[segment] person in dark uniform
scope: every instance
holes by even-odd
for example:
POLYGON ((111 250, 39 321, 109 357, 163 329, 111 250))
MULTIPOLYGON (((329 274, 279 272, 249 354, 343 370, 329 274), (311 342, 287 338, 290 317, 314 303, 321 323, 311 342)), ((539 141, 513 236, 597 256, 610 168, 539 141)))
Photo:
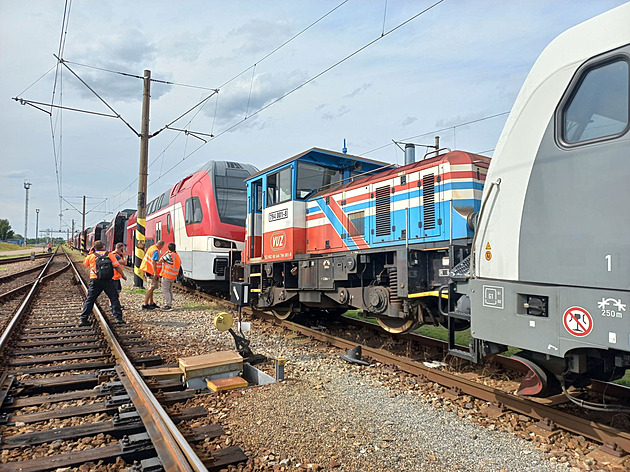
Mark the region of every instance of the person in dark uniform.
POLYGON ((118 293, 115 282, 112 278, 104 279, 99 279, 97 274, 96 263, 97 256, 107 255, 111 261, 113 269, 119 273, 123 279, 127 279, 120 264, 113 253, 108 253, 104 249, 104 244, 101 240, 94 242, 94 252, 86 257, 83 263, 85 267, 90 267, 90 282, 87 296, 80 317, 80 325, 85 326, 90 325, 88 318, 99 295, 104 291, 109 298, 114 316, 118 323, 124 323, 118 293))

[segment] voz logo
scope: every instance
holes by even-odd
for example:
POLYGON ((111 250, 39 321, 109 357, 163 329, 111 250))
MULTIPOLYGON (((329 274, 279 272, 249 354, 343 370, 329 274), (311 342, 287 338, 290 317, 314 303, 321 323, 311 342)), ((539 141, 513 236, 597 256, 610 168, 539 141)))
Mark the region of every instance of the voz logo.
POLYGON ((271 245, 271 249, 275 251, 281 250, 285 248, 286 244, 286 235, 283 231, 272 233, 270 239, 271 245))
POLYGON ((269 222, 272 222, 288 218, 288 209, 284 209, 280 210, 269 213, 268 218, 269 222))

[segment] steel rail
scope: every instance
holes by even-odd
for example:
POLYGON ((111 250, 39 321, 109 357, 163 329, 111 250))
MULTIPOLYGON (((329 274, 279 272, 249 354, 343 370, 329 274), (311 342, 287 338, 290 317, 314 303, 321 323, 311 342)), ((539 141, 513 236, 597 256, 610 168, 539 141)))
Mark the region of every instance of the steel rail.
MULTIPOLYGON (((385 364, 394 365, 411 374, 420 376, 446 387, 457 388, 463 392, 481 400, 493 403, 497 403, 515 412, 541 421, 547 419, 552 421, 558 427, 589 438, 605 444, 611 444, 615 443, 625 451, 630 453, 630 433, 605 425, 574 416, 570 414, 494 388, 468 380, 460 376, 436 369, 430 368, 419 362, 393 354, 383 350, 361 345, 363 354, 385 364)), ((350 349, 356 347, 357 343, 323 333, 289 321, 281 321, 280 325, 301 333, 312 338, 335 346, 344 349, 350 349)))
POLYGON ((27 269, 20 272, 0 276, 0 283, 3 283, 11 280, 28 274, 42 269, 46 264, 45 263, 38 266, 27 269))
MULTIPOLYGON (((14 314, 0 337, 0 352, 2 352, 6 346, 11 334, 21 318, 26 308, 31 301, 36 290, 41 280, 45 278, 44 274, 52 262, 56 254, 56 250, 50 257, 48 261, 36 279, 30 284, 26 284, 26 286, 33 284, 28 294, 24 299, 18 309, 14 314)), ((66 266, 55 273, 56 274, 68 268, 68 266, 66 266)), ((23 286, 18 288, 20 289, 25 287, 23 286)))
MULTIPOLYGON (((196 454, 164 410, 121 347, 103 314, 95 303, 93 311, 104 332, 108 343, 133 388, 133 393, 136 401, 133 402, 139 412, 165 471, 185 471, 208 472, 206 467, 196 454)), ((83 290, 87 294, 88 290, 86 285, 68 254, 64 251, 83 290)))
MULTIPOLYGON (((606 394, 626 403, 630 400, 630 388, 622 385, 592 379, 589 390, 599 394, 606 394)), ((405 334, 395 335, 397 339, 414 341, 424 345, 428 345, 446 352, 448 351, 448 343, 439 339, 431 338, 415 332, 405 334)), ((497 354, 488 360, 508 370, 525 373, 529 370, 521 363, 507 356, 497 354)), ((341 317, 345 322, 359 326, 380 330, 379 326, 366 320, 365 320, 343 316, 341 317)), ((457 346, 462 349, 467 349, 467 346, 457 346)))
MULTIPOLYGON (((4 265, 17 262, 27 261, 31 260, 31 256, 29 255, 25 255, 27 256, 21 256, 13 257, 2 259, 0 259, 0 265, 4 265)), ((35 255, 35 259, 44 258, 44 257, 48 257, 52 254, 48 253, 41 253, 35 255)))

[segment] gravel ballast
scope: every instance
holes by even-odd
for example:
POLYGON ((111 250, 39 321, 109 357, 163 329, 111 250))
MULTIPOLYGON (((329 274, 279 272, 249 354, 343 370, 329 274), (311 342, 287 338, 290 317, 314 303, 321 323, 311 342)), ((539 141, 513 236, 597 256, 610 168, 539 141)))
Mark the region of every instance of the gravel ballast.
MULTIPOLYGON (((440 396, 443 388, 431 383, 423 384, 411 376, 377 364, 366 367, 349 364, 339 358, 337 349, 307 340, 257 319, 250 319, 253 330, 248 334, 253 351, 271 357, 283 357, 287 360, 285 381, 261 387, 199 397, 198 404, 219 405, 222 411, 215 420, 222 424, 231 441, 242 446, 251 459, 247 464, 239 466, 237 470, 258 471, 275 471, 314 470, 360 472, 398 471, 543 471, 618 470, 604 464, 600 467, 583 456, 596 446, 582 438, 574 450, 563 445, 573 437, 564 432, 556 437, 556 444, 547 444, 518 428, 511 428, 509 421, 482 427, 479 412, 483 402, 466 397, 461 401, 450 401, 440 396)), ((140 311, 143 293, 133 293, 130 276, 121 295, 125 318, 130 326, 139 330, 167 363, 174 363, 181 357, 235 348, 232 337, 215 329, 211 323, 215 314, 226 309, 192 295, 175 292, 174 311, 140 311)), ((155 300, 162 303, 161 292, 156 291, 155 300)))

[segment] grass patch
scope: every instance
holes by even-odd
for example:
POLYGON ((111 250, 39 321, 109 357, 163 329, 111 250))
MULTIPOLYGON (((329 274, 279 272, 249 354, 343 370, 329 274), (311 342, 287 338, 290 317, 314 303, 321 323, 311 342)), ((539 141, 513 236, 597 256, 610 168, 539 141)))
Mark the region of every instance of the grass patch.
MULTIPOLYGON (((414 332, 430 338, 444 341, 448 341, 448 333, 447 329, 441 326, 423 325, 413 331, 414 332)), ((455 332, 455 343, 462 346, 468 346, 471 339, 470 329, 455 332)), ((366 321, 375 324, 377 324, 376 318, 370 317, 365 317, 360 315, 358 310, 350 310, 344 314, 345 316, 366 321)), ((510 357, 521 350, 517 348, 508 347, 508 350, 502 353, 503 356, 510 357)), ((630 374, 623 378, 627 378, 628 385, 630 386, 630 374)), ((622 379, 617 382, 621 382, 623 379, 622 379)))
POLYGON ((136 294, 146 294, 147 290, 148 289, 140 288, 135 288, 128 290, 129 289, 124 289, 125 293, 136 294))
POLYGON ((626 371, 626 374, 622 378, 615 381, 613 383, 619 384, 628 387, 630 387, 630 371, 626 371))
POLYGON ((5 251, 13 251, 32 248, 32 246, 30 245, 24 246, 20 246, 16 244, 13 244, 4 242, 0 242, 0 250, 5 251))

